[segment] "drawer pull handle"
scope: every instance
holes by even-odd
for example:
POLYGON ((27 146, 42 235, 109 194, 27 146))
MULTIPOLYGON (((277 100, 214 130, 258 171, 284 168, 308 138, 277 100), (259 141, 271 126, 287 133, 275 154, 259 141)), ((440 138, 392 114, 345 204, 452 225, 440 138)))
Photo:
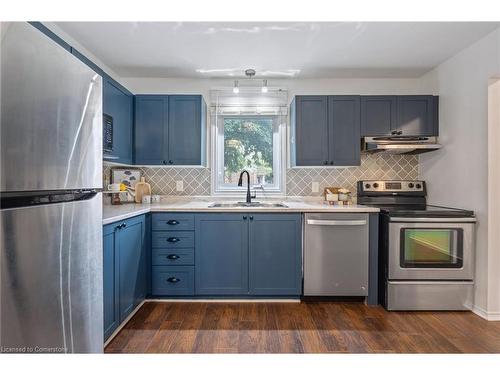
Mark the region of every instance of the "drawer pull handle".
POLYGON ((176 220, 170 220, 166 222, 168 223, 166 224, 171 225, 176 225, 181 224, 176 220))
POLYGON ((165 240, 168 242, 175 243, 180 241, 180 239, 175 237, 170 237, 165 240))
POLYGON ((180 256, 173 254, 171 254, 167 256, 167 259, 174 260, 176 260, 180 258, 180 256))
POLYGON ((171 277, 167 279, 167 282, 174 283, 176 283, 180 281, 181 280, 175 277, 171 277))

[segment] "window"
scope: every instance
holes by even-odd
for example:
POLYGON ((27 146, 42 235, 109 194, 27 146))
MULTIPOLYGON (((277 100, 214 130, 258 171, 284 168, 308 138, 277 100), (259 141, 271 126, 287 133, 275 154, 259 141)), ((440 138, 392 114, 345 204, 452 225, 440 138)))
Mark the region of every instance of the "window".
POLYGON ((217 118, 217 130, 215 160, 216 175, 215 188, 215 193, 228 193, 246 189, 246 178, 243 187, 237 187, 239 176, 242 170, 247 170, 250 175, 251 188, 259 189, 265 193, 282 193, 283 170, 282 172, 284 127, 281 123, 282 116, 272 115, 254 115, 250 116, 236 115, 224 115, 217 118))

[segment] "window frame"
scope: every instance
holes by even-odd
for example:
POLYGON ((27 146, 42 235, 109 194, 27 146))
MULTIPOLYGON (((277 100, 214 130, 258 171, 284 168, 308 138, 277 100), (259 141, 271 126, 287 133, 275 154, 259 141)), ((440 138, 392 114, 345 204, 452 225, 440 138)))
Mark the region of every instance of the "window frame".
POLYGON ((212 195, 227 196, 239 196, 246 191, 246 184, 241 187, 225 184, 223 183, 224 179, 224 119, 247 119, 272 118, 273 122, 273 172, 274 184, 271 186, 251 185, 251 190, 255 190, 259 196, 285 196, 286 164, 286 154, 287 150, 286 133, 286 116, 279 114, 233 114, 217 114, 214 119, 214 125, 212 129, 213 134, 212 139, 213 148, 212 159, 212 195))

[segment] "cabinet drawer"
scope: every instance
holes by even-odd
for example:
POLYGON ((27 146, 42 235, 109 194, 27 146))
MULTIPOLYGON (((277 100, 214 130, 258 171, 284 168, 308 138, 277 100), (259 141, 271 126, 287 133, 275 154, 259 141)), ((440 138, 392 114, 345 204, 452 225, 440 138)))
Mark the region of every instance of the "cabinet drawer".
POLYGON ((194 230, 194 214, 170 213, 156 213, 152 215, 152 230, 157 231, 174 230, 179 231, 187 231, 194 230))
POLYGON ((179 265, 194 265, 194 248, 189 249, 152 249, 152 265, 166 265, 170 266, 179 265))
POLYGON ((152 295, 194 295, 194 266, 152 266, 152 295))
POLYGON ((194 232, 172 231, 165 231, 161 232, 152 232, 152 248, 167 248, 171 249, 182 248, 190 248, 194 247, 194 232))

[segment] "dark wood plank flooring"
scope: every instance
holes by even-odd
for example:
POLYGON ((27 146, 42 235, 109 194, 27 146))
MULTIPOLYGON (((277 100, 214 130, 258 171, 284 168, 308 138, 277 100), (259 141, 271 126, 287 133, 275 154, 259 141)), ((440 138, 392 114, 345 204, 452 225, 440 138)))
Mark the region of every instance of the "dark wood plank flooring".
POLYGON ((299 303, 259 302, 255 303, 219 302, 147 302, 142 307, 105 349, 105 353, 500 353, 500 322, 489 322, 470 312, 387 312, 381 307, 371 307, 359 302, 305 302, 299 303))

